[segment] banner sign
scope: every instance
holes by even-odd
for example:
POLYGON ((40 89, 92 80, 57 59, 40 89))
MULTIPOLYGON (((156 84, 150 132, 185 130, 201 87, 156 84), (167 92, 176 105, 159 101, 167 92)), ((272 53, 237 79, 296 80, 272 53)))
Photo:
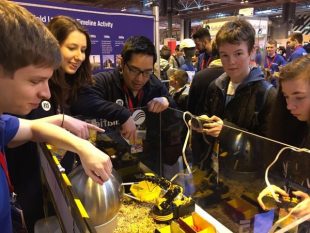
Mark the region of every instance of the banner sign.
POLYGON ((125 40, 131 36, 136 35, 143 35, 154 41, 154 25, 155 17, 152 15, 144 15, 128 13, 90 7, 59 3, 54 3, 45 1, 33 0, 20 0, 15 2, 23 6, 36 16, 43 22, 47 24, 54 16, 61 15, 65 15, 73 18, 79 21, 89 32, 92 44, 90 60, 95 73, 107 69, 114 69, 119 63, 120 54, 125 40))

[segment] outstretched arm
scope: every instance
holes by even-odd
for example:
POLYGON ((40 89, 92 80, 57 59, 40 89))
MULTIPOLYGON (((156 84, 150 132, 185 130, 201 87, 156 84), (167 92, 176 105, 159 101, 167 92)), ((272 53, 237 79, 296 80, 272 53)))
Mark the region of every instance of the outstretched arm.
POLYGON ((99 132, 104 132, 104 130, 94 125, 80 120, 70 116, 66 115, 58 114, 59 115, 55 115, 38 119, 35 121, 40 121, 49 123, 54 124, 58 126, 62 126, 65 129, 77 136, 84 139, 88 139, 90 135, 90 130, 93 130, 99 132))
POLYGON ((9 146, 15 145, 25 141, 46 142, 63 149, 71 151, 77 153, 80 157, 83 166, 87 175, 91 177, 94 181, 100 184, 107 180, 111 176, 112 168, 112 164, 108 155, 107 155, 95 147, 88 141, 80 138, 72 134, 66 130, 52 124, 38 120, 29 121, 31 120, 18 119, 20 120, 20 125, 19 129, 17 133, 10 143, 9 146))

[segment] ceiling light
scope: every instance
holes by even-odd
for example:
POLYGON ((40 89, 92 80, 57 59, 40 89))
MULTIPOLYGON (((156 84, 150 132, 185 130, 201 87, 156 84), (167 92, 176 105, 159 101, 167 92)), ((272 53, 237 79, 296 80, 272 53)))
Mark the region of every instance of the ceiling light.
POLYGON ((206 6, 202 9, 205 11, 209 11, 210 10, 209 6, 206 6))
POLYGON ((241 0, 240 4, 244 4, 244 0, 241 0))

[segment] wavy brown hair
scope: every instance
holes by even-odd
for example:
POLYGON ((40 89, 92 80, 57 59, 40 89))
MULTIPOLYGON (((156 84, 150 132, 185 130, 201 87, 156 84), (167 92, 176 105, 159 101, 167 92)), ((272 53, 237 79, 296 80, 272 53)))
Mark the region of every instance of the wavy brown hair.
POLYGON ((53 76, 50 81, 50 85, 52 92, 52 97, 54 101, 58 104, 62 106, 69 106, 77 97, 80 88, 93 83, 91 71, 91 65, 89 59, 90 54, 91 50, 91 44, 90 37, 87 31, 82 26, 79 22, 69 17, 60 15, 55 17, 49 22, 47 26, 50 31, 55 37, 58 41, 61 46, 67 38, 70 33, 74 31, 78 31, 84 34, 86 38, 87 43, 87 47, 85 51, 85 59, 79 68, 76 73, 71 75, 67 74, 60 68, 54 72, 53 76))

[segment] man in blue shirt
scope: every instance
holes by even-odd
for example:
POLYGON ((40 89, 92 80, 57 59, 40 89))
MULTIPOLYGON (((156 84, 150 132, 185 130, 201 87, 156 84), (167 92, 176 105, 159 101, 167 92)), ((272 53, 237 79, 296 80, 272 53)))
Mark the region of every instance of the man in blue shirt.
POLYGON ((199 28, 193 35, 193 39, 196 45, 196 49, 198 49, 200 54, 199 53, 197 68, 197 72, 206 68, 207 68, 212 60, 212 49, 211 36, 209 30, 206 28, 199 28))
POLYGON ((289 37, 287 42, 289 47, 293 50, 293 51, 289 57, 288 60, 289 63, 297 58, 307 54, 306 50, 304 49, 302 45, 303 41, 303 36, 301 32, 293 32, 289 37))
POLYGON ((283 66, 287 63, 284 58, 280 55, 276 53, 277 46, 277 42, 276 41, 271 39, 267 42, 266 51, 267 49, 267 54, 265 58, 264 67, 265 69, 269 71, 271 76, 270 78, 270 82, 275 86, 277 86, 277 76, 279 73, 279 67, 283 66))
POLYGON ((45 119, 30 121, 3 114, 5 112, 20 115, 26 115, 32 110, 38 107, 42 99, 50 99, 50 94, 48 82, 54 71, 60 64, 61 60, 61 56, 57 40, 53 36, 42 23, 33 15, 23 8, 10 1, 0 1, 0 55, 0 163, 0 221, 1 233, 12 233, 11 211, 9 202, 10 198, 10 190, 9 189, 10 181, 4 154, 4 146, 16 146, 28 141, 47 142, 60 148, 80 154, 81 161, 86 173, 96 182, 101 184, 110 177, 111 173, 112 165, 108 156, 93 146, 89 141, 81 139, 77 137, 65 130, 50 123, 45 119))

